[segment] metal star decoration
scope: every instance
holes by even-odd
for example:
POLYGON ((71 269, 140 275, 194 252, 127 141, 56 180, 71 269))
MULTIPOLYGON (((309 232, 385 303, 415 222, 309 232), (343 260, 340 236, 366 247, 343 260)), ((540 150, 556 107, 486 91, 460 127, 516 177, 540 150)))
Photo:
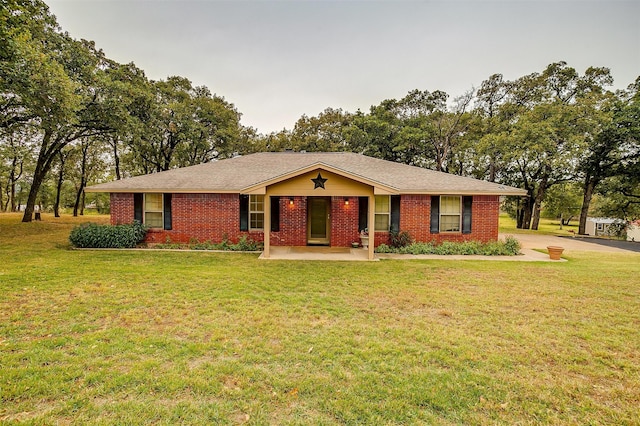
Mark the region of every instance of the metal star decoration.
POLYGON ((323 178, 319 172, 317 178, 311 179, 314 183, 314 189, 320 188, 325 189, 324 183, 329 179, 323 178))

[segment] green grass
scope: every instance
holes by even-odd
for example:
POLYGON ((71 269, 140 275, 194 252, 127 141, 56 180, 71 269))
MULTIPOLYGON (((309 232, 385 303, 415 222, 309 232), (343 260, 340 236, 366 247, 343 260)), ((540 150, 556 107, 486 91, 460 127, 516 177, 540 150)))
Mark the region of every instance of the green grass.
POLYGON ((538 230, 533 230, 517 229, 515 219, 510 218, 508 214, 501 212, 499 220, 499 232, 505 234, 531 233, 538 235, 557 235, 564 236, 571 235, 572 230, 577 236, 578 230, 578 221, 577 219, 570 222, 570 225, 565 225, 561 227, 559 219, 555 219, 541 218, 539 224, 538 230))
MULTIPOLYGON (((640 412, 640 254, 575 252, 563 263, 538 263, 467 261, 299 262, 258 260, 256 254, 131 251, 71 251, 66 237, 77 220, 44 216, 44 222, 21 224, 17 215, 0 215, 0 423, 61 424, 463 424, 638 424, 640 412)), ((107 218, 91 217, 104 223, 107 218)))

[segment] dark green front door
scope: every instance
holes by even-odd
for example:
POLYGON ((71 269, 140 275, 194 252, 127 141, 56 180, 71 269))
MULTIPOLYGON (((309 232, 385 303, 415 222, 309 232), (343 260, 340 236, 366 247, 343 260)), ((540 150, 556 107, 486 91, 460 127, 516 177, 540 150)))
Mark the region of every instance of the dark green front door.
POLYGON ((324 197, 309 197, 307 206, 308 212, 308 224, 307 228, 308 244, 319 245, 329 245, 330 241, 330 198, 324 197))

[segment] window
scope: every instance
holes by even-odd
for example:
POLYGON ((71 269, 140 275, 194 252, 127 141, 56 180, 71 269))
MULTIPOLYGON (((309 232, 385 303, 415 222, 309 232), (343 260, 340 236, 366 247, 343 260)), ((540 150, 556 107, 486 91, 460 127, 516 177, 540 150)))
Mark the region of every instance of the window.
POLYGON ((163 228, 164 224, 163 213, 163 194, 159 193, 149 193, 144 195, 144 224, 151 228, 163 228))
POLYGON ((390 196, 375 196, 375 224, 374 231, 389 231, 390 215, 390 196))
POLYGON ((251 230, 262 230, 264 227, 264 195, 249 195, 249 224, 251 230))
POLYGON ((461 197, 447 196, 440 196, 440 232, 460 232, 461 228, 461 197))
POLYGON ((598 231, 602 231, 604 228, 603 223, 597 223, 597 229, 598 231))

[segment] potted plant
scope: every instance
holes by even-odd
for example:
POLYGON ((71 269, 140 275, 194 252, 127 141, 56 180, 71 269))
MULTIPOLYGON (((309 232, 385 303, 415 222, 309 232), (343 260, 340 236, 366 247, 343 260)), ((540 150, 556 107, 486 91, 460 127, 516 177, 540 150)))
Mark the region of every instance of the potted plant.
POLYGON ((549 256, 551 260, 561 260, 561 256, 564 249, 563 247, 555 246, 548 246, 547 248, 549 256))
POLYGON ((360 231, 360 238, 361 244, 363 248, 367 249, 369 244, 369 239, 368 228, 366 228, 360 231))
POLYGON ((361 244, 357 241, 353 241, 351 244, 353 248, 358 248, 360 245, 361 244))

